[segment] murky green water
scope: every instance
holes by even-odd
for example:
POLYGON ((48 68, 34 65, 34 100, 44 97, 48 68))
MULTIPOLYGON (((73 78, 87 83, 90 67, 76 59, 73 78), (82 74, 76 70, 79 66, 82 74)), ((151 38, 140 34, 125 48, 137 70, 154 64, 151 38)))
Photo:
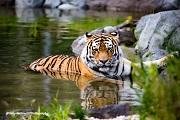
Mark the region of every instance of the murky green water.
MULTIPOLYGON (((52 100, 59 88, 59 96, 58 98, 61 104, 64 104, 70 101, 77 104, 87 105, 86 98, 90 98, 92 96, 99 96, 99 105, 114 104, 119 104, 120 102, 124 102, 133 101, 133 105, 138 101, 134 101, 131 99, 135 99, 134 94, 130 95, 125 91, 129 91, 131 82, 126 80, 122 85, 122 82, 113 81, 99 82, 92 82, 85 85, 83 83, 79 85, 75 82, 70 80, 54 79, 39 73, 36 73, 22 69, 19 65, 31 62, 38 58, 49 55, 62 54, 74 55, 71 51, 71 45, 72 41, 85 32, 90 31, 94 29, 99 27, 103 27, 109 25, 117 25, 124 21, 126 17, 130 15, 137 19, 143 14, 122 13, 106 12, 82 11, 64 11, 45 9, 21 9, 7 8, 9 9, 0 8, 0 100, 0 113, 4 113, 10 111, 21 109, 35 109, 39 105, 46 104, 52 100), (88 92, 91 93, 88 96, 88 92), (32 105, 32 103, 35 99, 35 101, 32 105)), ((93 106, 92 103, 88 101, 89 106, 85 107, 93 106)))

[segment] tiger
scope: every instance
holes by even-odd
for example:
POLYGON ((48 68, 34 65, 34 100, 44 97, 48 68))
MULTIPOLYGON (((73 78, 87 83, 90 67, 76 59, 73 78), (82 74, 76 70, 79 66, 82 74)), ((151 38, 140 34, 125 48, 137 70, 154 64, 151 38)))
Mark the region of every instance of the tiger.
MULTIPOLYGON (((85 35, 86 40, 86 44, 81 53, 79 56, 57 55, 48 56, 43 58, 38 59, 33 62, 30 64, 23 66, 25 69, 32 70, 37 72, 41 72, 44 69, 51 71, 66 72, 78 74, 86 76, 98 77, 99 76, 105 77, 122 76, 127 76, 131 74, 132 72, 133 67, 131 66, 139 66, 140 68, 141 64, 139 63, 134 63, 124 57, 123 57, 120 46, 118 45, 119 35, 117 32, 105 33, 92 34, 87 32, 85 35)), ((151 64, 155 64, 159 67, 162 67, 169 56, 173 56, 171 54, 169 55, 157 60, 142 62, 144 66, 150 66, 151 64)))

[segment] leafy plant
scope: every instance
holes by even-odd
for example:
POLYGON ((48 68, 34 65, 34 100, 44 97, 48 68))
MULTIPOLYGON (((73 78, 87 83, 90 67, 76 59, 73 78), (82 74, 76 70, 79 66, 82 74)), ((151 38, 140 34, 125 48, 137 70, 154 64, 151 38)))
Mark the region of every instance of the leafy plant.
MULTIPOLYGON (((13 113, 15 114, 8 115, 8 119, 13 120, 23 119, 34 120, 65 120, 70 118, 70 117, 82 120, 84 120, 85 114, 85 113, 81 106, 72 106, 71 103, 67 103, 63 106, 59 104, 58 97, 59 91, 57 91, 56 95, 53 100, 49 105, 39 106, 37 110, 37 112, 33 111, 16 112, 13 113), (71 110, 72 109, 74 110, 71 110)), ((35 101, 35 99, 34 98, 31 102, 32 105, 35 101)))
POLYGON ((84 120, 85 114, 85 112, 82 108, 82 106, 76 105, 73 110, 74 113, 75 114, 70 117, 77 119, 84 120))
POLYGON ((141 116, 140 119, 145 119, 150 118, 154 120, 173 120, 180 119, 180 111, 179 113, 180 105, 179 103, 180 99, 179 89, 180 83, 180 62, 178 58, 174 59, 170 59, 168 62, 167 68, 165 73, 167 74, 163 75, 160 75, 157 66, 155 65, 149 66, 151 67, 146 67, 142 66, 142 68, 134 67, 133 77, 137 84, 138 83, 144 90, 144 94, 142 98, 142 107, 139 112, 140 116, 141 116))

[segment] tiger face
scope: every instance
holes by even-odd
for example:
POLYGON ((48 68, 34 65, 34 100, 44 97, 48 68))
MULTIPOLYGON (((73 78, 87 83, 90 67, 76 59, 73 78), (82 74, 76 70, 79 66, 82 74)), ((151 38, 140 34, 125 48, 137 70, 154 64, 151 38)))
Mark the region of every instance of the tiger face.
POLYGON ((119 57, 121 56, 118 47, 118 34, 115 32, 109 34, 108 33, 94 34, 93 35, 86 32, 86 40, 88 41, 87 44, 83 50, 82 53, 81 57, 85 63, 88 67, 94 70, 102 73, 106 73, 111 72, 112 68, 113 70, 116 65, 117 65, 119 61, 119 57))

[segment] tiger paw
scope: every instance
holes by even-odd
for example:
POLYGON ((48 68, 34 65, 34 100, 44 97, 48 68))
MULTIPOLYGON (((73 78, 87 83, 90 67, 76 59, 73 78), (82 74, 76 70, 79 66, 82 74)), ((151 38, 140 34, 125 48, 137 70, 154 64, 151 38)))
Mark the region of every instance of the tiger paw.
POLYGON ((179 56, 179 52, 178 51, 174 51, 176 52, 173 52, 162 58, 158 60, 158 66, 159 68, 163 67, 167 67, 167 61, 171 58, 178 57, 179 56))
POLYGON ((169 57, 173 57, 172 58, 176 56, 177 57, 179 57, 179 53, 180 52, 176 51, 171 53, 167 56, 169 57))

